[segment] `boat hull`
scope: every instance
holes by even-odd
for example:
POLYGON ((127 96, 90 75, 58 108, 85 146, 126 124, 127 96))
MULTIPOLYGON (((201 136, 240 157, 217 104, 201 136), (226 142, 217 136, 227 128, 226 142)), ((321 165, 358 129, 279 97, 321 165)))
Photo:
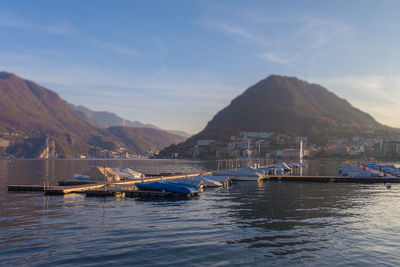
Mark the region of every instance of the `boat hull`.
POLYGON ((248 176, 231 176, 230 178, 234 181, 257 181, 262 177, 248 176))

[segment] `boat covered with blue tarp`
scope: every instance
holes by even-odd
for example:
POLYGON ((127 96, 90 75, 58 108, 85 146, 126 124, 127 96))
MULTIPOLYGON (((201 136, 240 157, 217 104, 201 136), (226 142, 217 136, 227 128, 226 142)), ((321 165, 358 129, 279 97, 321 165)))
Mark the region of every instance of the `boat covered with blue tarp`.
POLYGON ((192 194, 200 192, 200 190, 197 186, 185 183, 179 183, 168 181, 157 181, 155 182, 149 182, 137 183, 135 184, 139 189, 144 190, 148 190, 161 191, 174 193, 179 194, 192 194))

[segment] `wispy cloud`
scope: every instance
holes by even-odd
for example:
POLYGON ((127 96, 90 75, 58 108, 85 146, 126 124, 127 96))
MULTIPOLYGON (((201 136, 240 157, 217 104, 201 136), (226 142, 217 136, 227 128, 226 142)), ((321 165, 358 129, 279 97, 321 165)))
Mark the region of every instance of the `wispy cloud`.
POLYGON ((265 52, 258 56, 260 57, 267 60, 277 63, 282 64, 286 64, 290 62, 291 60, 290 58, 275 54, 271 52, 265 52))
POLYGON ((123 55, 127 55, 132 56, 138 55, 138 52, 130 47, 117 44, 108 41, 91 38, 88 37, 84 39, 87 41, 85 42, 100 49, 111 52, 123 55))
POLYGON ((353 40, 355 35, 354 31, 352 27, 344 23, 335 20, 331 20, 314 17, 301 17, 295 18, 292 22, 298 23, 300 26, 294 36, 294 39, 303 42, 308 46, 310 50, 315 50, 321 48, 325 46, 334 46, 341 45, 348 46, 353 40))
POLYGON ((239 26, 233 23, 232 23, 225 21, 217 21, 219 20, 211 22, 210 20, 208 23, 208 27, 216 28, 225 34, 226 34, 231 37, 237 41, 250 45, 265 46, 269 45, 270 43, 266 37, 265 35, 262 35, 256 32, 254 33, 249 29, 243 26, 239 26))
POLYGON ((231 14, 228 16, 214 14, 203 19, 201 24, 207 27, 216 29, 230 37, 235 41, 247 45, 258 57, 273 63, 287 65, 294 65, 300 62, 304 65, 308 62, 312 62, 325 53, 319 53, 328 49, 351 49, 354 47, 355 33, 351 26, 337 20, 308 16, 297 16, 276 18, 255 12, 250 13, 242 11, 234 15, 234 23, 231 14), (281 34, 281 28, 285 34, 281 34))
POLYGON ((44 32, 52 34, 63 35, 73 32, 73 28, 69 22, 61 21, 63 22, 57 21, 50 25, 39 24, 24 18, 24 19, 15 15, 3 12, 0 12, 0 27, 15 28, 25 30, 32 30, 44 32))
POLYGON ((88 37, 84 37, 79 31, 75 31, 72 26, 69 22, 56 22, 52 24, 47 25, 43 25, 26 19, 23 19, 15 15, 0 12, 0 27, 14 28, 16 29, 42 32, 50 34, 61 35, 69 35, 71 40, 80 40, 80 42, 85 39, 86 43, 99 49, 118 54, 124 55, 133 56, 138 54, 138 52, 130 47, 103 40, 96 39, 88 37))
POLYGON ((232 34, 239 37, 243 38, 250 39, 254 38, 252 34, 242 28, 224 23, 219 25, 219 28, 229 34, 232 34))
POLYGON ((36 58, 34 55, 27 53, 20 53, 0 52, 0 61, 4 62, 28 60, 32 60, 36 58))
POLYGON ((42 29, 50 33, 62 35, 68 34, 73 32, 74 31, 72 25, 68 22, 59 22, 54 25, 46 26, 47 27, 40 26, 39 29, 42 29))
POLYGON ((325 86, 339 95, 347 99, 358 108, 369 113, 380 122, 392 126, 400 127, 400 122, 398 119, 398 114, 400 114, 400 76, 388 75, 362 75, 356 76, 327 77, 315 78, 314 81, 325 86))

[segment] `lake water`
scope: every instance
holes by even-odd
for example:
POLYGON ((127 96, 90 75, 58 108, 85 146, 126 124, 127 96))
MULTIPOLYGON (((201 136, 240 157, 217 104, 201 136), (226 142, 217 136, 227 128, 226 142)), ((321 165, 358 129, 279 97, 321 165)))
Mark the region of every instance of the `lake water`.
MULTIPOLYGON (((295 265, 400 265, 400 185, 394 184, 389 191, 384 185, 280 182, 240 182, 229 187, 207 190, 197 197, 189 200, 163 200, 155 201, 130 198, 87 198, 83 195, 45 196, 40 193, 7 193, 5 184, 42 184, 44 179, 53 184, 58 180, 68 178, 74 173, 82 172, 93 166, 126 166, 146 173, 165 172, 191 172, 213 168, 213 163, 200 161, 164 160, 2 160, 0 167, 0 265, 44 266, 61 265, 69 266, 134 265, 143 266, 166 265, 202 266, 295 265)), ((340 161, 310 161, 307 174, 335 174, 340 161)))

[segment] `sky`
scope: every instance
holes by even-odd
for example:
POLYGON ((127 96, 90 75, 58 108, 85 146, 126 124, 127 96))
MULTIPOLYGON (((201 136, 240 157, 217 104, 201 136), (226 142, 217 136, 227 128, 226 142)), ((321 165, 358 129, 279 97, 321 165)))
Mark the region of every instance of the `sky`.
POLYGON ((34 81, 56 92, 68 102, 99 111, 110 111, 126 119, 154 124, 165 129, 183 130, 192 134, 202 130, 217 112, 229 104, 231 100, 252 85, 272 74, 294 76, 312 83, 320 84, 360 109, 369 113, 380 122, 389 126, 400 127, 400 15, 400 1, 339 1, 188 1, 110 1, 91 0, 85 1, 4 1, 0 0, 0 69, 34 81))

